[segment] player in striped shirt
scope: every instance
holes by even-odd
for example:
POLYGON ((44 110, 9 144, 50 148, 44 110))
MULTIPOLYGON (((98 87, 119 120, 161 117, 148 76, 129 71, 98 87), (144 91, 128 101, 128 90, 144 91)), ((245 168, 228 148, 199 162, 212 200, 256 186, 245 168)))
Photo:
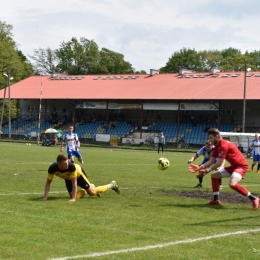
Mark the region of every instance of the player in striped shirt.
MULTIPOLYGON (((208 161, 211 157, 215 146, 211 144, 212 143, 208 140, 207 140, 204 146, 188 161, 188 164, 192 163, 194 161, 201 155, 205 156, 201 164, 203 164, 208 161)), ((195 188, 199 188, 202 187, 203 177, 202 175, 200 178, 199 176, 199 182, 195 187, 195 188)), ((223 180, 219 179, 220 188, 222 188, 222 181, 223 180)), ((216 160, 217 162, 217 159, 216 160)))
POLYGON ((81 154, 79 150, 80 144, 79 139, 77 134, 73 132, 73 126, 69 126, 68 131, 68 132, 63 134, 63 136, 60 147, 60 149, 61 153, 63 150, 63 144, 65 141, 66 145, 66 150, 68 154, 68 157, 73 164, 74 162, 74 156, 76 156, 77 157, 79 162, 83 164, 83 160, 81 154))
POLYGON ((257 172, 260 173, 260 144, 259 135, 257 134, 255 134, 255 138, 256 139, 252 140, 252 150, 253 158, 253 162, 251 166, 251 169, 253 172, 255 164, 258 163, 257 168, 257 172))

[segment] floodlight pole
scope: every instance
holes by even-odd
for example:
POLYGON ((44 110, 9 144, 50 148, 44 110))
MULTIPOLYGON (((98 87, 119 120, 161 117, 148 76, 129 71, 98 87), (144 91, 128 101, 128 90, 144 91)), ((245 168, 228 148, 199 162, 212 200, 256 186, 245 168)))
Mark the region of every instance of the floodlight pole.
MULTIPOLYGON (((41 116, 41 109, 42 95, 43 81, 43 77, 41 77, 40 93, 39 107, 38 122, 38 128, 37 141, 38 146, 40 143, 40 132, 41 116)), ((46 107, 45 108, 46 110, 46 107)))
POLYGON ((9 100, 8 98, 9 103, 8 101, 9 107, 9 114, 8 125, 8 130, 10 140, 11 138, 11 100, 10 85, 10 71, 8 71, 8 94, 9 100))
POLYGON ((246 112, 246 85, 247 71, 249 71, 252 69, 248 68, 247 67, 247 62, 245 62, 244 73, 244 88, 243 103, 243 110, 242 125, 242 132, 245 133, 245 128, 246 112))
POLYGON ((10 71, 8 70, 7 74, 5 74, 3 75, 7 78, 8 84, 8 106, 9 110, 8 117, 8 131, 9 137, 11 140, 11 101, 10 86, 10 80, 14 78, 10 78, 10 71))
POLYGON ((3 101, 2 105, 1 118, 0 127, 0 131, 2 131, 3 118, 4 112, 5 103, 6 91, 6 87, 5 85, 4 92, 2 103, 3 101))

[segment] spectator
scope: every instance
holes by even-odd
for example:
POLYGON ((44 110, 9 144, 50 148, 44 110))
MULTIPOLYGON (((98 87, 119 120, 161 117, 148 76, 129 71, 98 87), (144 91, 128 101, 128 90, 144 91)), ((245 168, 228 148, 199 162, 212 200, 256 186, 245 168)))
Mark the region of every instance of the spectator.
POLYGON ((231 116, 230 118, 230 122, 233 126, 234 122, 234 116, 231 116))
POLYGON ((160 150, 161 147, 162 151, 162 155, 164 152, 165 138, 163 134, 163 132, 161 132, 158 136, 158 154, 160 150))
POLYGON ((253 151, 252 146, 249 146, 247 151, 246 154, 247 158, 251 158, 252 157, 252 153, 253 151))
POLYGON ((70 111, 68 115, 68 121, 70 124, 73 120, 73 115, 71 111, 70 111))
POLYGON ((242 145, 240 144, 239 143, 238 148, 241 153, 244 153, 244 150, 242 145))
POLYGON ((205 133, 207 133, 210 128, 207 126, 206 126, 203 131, 205 133))

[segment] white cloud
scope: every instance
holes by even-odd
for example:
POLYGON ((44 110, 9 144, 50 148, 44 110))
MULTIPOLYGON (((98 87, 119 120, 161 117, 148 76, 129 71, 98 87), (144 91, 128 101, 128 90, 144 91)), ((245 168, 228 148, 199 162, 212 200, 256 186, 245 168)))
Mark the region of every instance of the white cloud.
POLYGON ((255 26, 260 23, 260 11, 257 0, 246 1, 238 0, 225 1, 221 0, 217 1, 205 0, 196 1, 184 0, 144 0, 140 1, 126 0, 50 0, 41 1, 29 0, 20 1, 14 0, 1 4, 0 15, 1 19, 14 27, 13 33, 15 41, 19 44, 19 48, 25 55, 32 54, 34 49, 40 47, 45 48, 49 47, 53 49, 58 48, 61 42, 70 40, 72 37, 93 39, 98 45, 124 54, 126 60, 130 62, 138 70, 143 69, 158 68, 164 66, 172 54, 184 47, 193 48, 197 50, 210 49, 222 49, 230 47, 238 48, 243 52, 247 50, 252 51, 259 48, 260 38, 255 26))

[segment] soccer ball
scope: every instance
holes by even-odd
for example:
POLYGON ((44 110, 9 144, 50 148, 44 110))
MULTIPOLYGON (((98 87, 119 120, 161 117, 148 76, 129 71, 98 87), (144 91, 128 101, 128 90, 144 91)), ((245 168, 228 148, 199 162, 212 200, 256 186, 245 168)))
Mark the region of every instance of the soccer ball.
POLYGON ((170 163, 168 159, 166 158, 159 158, 157 162, 157 166, 160 170, 164 170, 168 168, 170 165, 170 163))

